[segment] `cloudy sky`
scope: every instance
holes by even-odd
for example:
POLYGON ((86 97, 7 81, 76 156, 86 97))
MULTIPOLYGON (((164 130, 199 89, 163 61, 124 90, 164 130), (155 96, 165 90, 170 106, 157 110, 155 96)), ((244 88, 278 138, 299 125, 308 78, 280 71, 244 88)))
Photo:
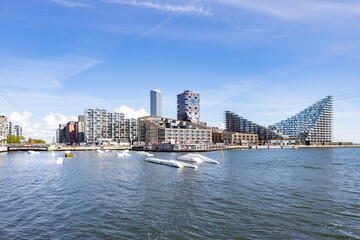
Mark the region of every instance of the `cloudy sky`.
POLYGON ((217 126, 221 126, 224 110, 230 110, 261 124, 267 125, 290 117, 312 103, 329 95, 335 95, 335 140, 360 142, 360 79, 360 2, 356 0, 271 0, 144 0, 14 0, 0 2, 0 94, 8 96, 15 102, 16 108, 0 95, 0 113, 6 113, 11 120, 23 124, 26 137, 39 137, 51 141, 58 124, 75 118, 87 108, 104 108, 110 111, 124 111, 129 117, 149 113, 149 90, 155 88, 163 92, 163 114, 176 119, 176 95, 189 88, 201 94, 201 120, 217 126))

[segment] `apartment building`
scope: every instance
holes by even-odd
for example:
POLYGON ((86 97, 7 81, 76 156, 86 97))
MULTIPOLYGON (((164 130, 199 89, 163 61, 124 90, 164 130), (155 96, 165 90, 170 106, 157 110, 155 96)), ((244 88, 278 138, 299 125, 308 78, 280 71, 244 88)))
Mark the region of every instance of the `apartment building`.
POLYGON ((205 126, 191 122, 161 117, 156 117, 149 116, 145 117, 139 118, 139 131, 138 135, 139 137, 139 141, 145 142, 146 144, 161 143, 174 141, 183 144, 193 144, 204 143, 208 144, 212 142, 211 129, 205 126))
POLYGON ((125 115, 122 113, 110 113, 103 109, 85 109, 85 141, 88 143, 95 143, 99 139, 107 139, 112 140, 118 142, 124 142, 131 143, 137 140, 137 119, 125 119, 125 115))
POLYGON ((232 145, 257 145, 258 143, 258 135, 256 134, 236 133, 238 132, 213 131, 212 133, 212 137, 213 143, 220 143, 232 145))
POLYGON ((7 122, 7 116, 3 115, 0 115, 0 138, 2 139, 6 139, 8 135, 8 131, 7 127, 8 129, 7 122))

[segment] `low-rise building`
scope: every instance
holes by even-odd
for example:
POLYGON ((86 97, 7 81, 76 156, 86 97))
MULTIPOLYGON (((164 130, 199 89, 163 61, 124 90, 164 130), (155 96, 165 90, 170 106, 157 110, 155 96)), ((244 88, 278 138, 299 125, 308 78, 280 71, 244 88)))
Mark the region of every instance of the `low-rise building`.
POLYGON ((233 132, 219 131, 213 131, 212 133, 212 137, 213 143, 220 143, 232 145, 257 145, 258 143, 258 135, 256 134, 250 134, 233 132))
POLYGON ((148 116, 139 118, 138 128, 140 129, 138 134, 139 140, 148 144, 171 142, 175 142, 181 144, 199 144, 201 143, 208 144, 212 142, 211 129, 205 126, 195 123, 173 119, 161 117, 148 116))

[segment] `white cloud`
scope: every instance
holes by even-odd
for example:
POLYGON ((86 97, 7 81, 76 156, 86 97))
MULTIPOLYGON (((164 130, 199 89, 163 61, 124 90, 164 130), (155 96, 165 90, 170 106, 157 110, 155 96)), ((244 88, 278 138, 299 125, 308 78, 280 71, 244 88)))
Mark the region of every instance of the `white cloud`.
POLYGON ((139 7, 153 9, 162 11, 167 12, 186 14, 211 15, 210 14, 210 13, 204 6, 200 5, 196 5, 190 2, 183 4, 184 1, 181 2, 181 4, 174 4, 172 0, 171 4, 167 3, 158 1, 154 2, 150 1, 128 0, 102 0, 108 2, 134 6, 139 7))
POLYGON ((41 122, 34 122, 30 119, 35 115, 29 112, 25 112, 21 114, 17 112, 13 112, 8 116, 8 120, 23 127, 23 135, 27 138, 31 137, 32 138, 40 138, 46 140, 47 142, 51 142, 53 137, 55 137, 56 133, 56 129, 58 129, 59 124, 63 123, 67 123, 69 121, 75 121, 77 116, 66 116, 62 114, 58 113, 50 113, 43 118, 41 122))
POLYGON ((140 110, 135 110, 125 105, 123 105, 118 108, 115 109, 115 112, 122 113, 126 114, 125 115, 125 118, 137 118, 145 116, 149 116, 150 114, 146 112, 147 111, 143 108, 139 109, 140 110))
POLYGON ((78 7, 90 7, 90 5, 80 2, 76 2, 63 0, 48 0, 51 2, 57 3, 63 6, 71 8, 78 7))
POLYGON ((70 78, 87 69, 90 68, 99 63, 98 60, 76 56, 66 56, 59 58, 54 58, 49 60, 27 59, 14 59, 4 58, 0 59, 0 83, 2 86, 33 89, 53 89, 62 87, 62 83, 70 78))

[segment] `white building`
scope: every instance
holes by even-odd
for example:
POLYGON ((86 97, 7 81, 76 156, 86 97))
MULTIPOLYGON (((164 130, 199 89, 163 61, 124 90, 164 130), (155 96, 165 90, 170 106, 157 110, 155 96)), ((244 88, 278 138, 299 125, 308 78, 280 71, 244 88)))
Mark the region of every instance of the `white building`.
POLYGON ((156 89, 150 91, 150 115, 153 116, 157 116, 161 117, 162 115, 162 93, 160 90, 156 89))
POLYGON ((85 109, 85 142, 90 143, 96 143, 98 139, 111 139, 117 142, 126 142, 131 143, 137 140, 137 119, 125 119, 124 113, 110 113, 103 109, 85 109))
POLYGON ((14 125, 13 122, 8 122, 8 132, 9 136, 10 134, 14 136, 19 137, 23 136, 22 133, 22 127, 19 125, 14 125))
POLYGON ((0 139, 6 139, 8 135, 7 122, 7 116, 3 115, 0 115, 0 139))

